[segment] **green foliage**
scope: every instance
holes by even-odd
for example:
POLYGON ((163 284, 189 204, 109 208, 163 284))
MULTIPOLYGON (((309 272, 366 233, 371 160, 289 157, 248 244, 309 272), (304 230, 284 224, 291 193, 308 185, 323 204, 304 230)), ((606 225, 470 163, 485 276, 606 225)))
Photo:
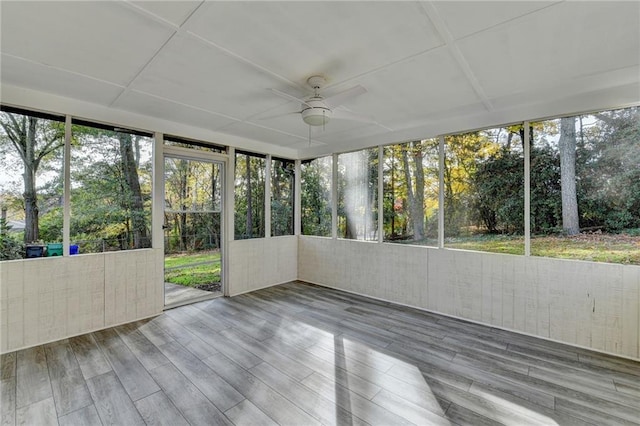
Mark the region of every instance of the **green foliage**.
POLYGON ((265 236, 265 163, 265 159, 260 157, 242 153, 236 153, 235 186, 235 239, 261 238, 265 236))
POLYGON ((524 204, 523 167, 524 162, 522 154, 518 152, 513 152, 503 148, 495 155, 488 160, 479 164, 472 178, 472 190, 473 196, 472 206, 475 221, 483 223, 489 233, 523 233, 524 204))
POLYGON ((24 244, 12 236, 10 232, 12 228, 5 219, 0 218, 0 260, 10 260, 23 258, 24 251, 25 249, 24 244))
POLYGON ((303 235, 330 236, 332 216, 331 209, 331 157, 324 157, 303 164, 301 171, 301 184, 302 190, 301 197, 302 213, 301 218, 303 235))
POLYGON ((293 161, 289 161, 273 159, 272 164, 271 189, 272 193, 271 198, 271 236, 288 235, 294 234, 294 186, 295 170, 293 161))

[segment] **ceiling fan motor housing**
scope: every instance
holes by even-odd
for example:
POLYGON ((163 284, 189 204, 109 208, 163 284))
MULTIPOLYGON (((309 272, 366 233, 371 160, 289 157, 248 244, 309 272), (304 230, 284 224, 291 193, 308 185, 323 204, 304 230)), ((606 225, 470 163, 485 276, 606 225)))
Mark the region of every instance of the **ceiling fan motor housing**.
POLYGON ((311 126, 322 126, 329 122, 332 113, 328 106, 323 102, 321 98, 311 98, 302 105, 301 115, 304 122, 311 126))

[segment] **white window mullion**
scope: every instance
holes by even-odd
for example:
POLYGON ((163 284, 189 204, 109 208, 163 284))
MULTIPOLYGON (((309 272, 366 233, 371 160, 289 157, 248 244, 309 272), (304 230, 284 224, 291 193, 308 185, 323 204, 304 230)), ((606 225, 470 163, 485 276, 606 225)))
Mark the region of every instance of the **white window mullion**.
POLYGON ((384 152, 384 146, 378 146, 378 242, 382 243, 384 239, 384 190, 383 162, 384 160, 383 154, 384 152))
POLYGON ((338 211, 338 193, 337 189, 338 179, 338 155, 333 153, 332 158, 332 181, 331 186, 332 208, 332 224, 331 229, 333 239, 337 239, 337 233, 338 211))
POLYGON ((271 173, 272 159, 271 155, 267 155, 265 161, 265 185, 264 192, 265 194, 264 201, 265 233, 264 238, 271 238, 271 202, 272 198, 271 189, 271 173))
POLYGON ((524 129, 524 208, 524 232, 525 252, 525 256, 531 256, 530 222, 530 189, 531 191, 530 180, 530 123, 526 120, 523 125, 524 129))
POLYGON ((438 215, 438 248, 444 248, 445 231, 444 226, 445 226, 444 209, 444 170, 445 160, 444 156, 445 146, 445 137, 441 135, 439 138, 439 192, 438 215))
POLYGON ((295 160, 294 188, 294 235, 301 235, 301 170, 301 160, 295 160))
POLYGON ((70 162, 72 130, 72 120, 70 115, 66 115, 65 120, 65 138, 64 147, 63 170, 63 256, 69 256, 70 252, 70 216, 71 212, 70 203, 70 162))

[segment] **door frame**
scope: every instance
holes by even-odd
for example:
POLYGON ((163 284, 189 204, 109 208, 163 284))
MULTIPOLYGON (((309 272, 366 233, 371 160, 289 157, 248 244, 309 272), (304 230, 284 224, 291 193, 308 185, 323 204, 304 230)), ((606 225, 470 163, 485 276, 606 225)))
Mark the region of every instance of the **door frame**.
POLYGON ((227 190, 227 170, 229 162, 229 155, 173 146, 165 145, 163 139, 161 139, 161 155, 158 156, 158 161, 161 165, 161 172, 159 175, 161 182, 161 192, 160 201, 156 206, 162 210, 158 217, 162 218, 158 224, 158 234, 162 235, 161 242, 157 248, 162 248, 163 268, 163 286, 162 294, 164 306, 164 232, 163 228, 164 223, 165 193, 165 158, 174 158, 192 161, 196 161, 207 162, 217 164, 222 168, 220 172, 221 178, 220 182, 221 188, 221 220, 220 229, 221 277, 222 292, 225 297, 229 297, 228 274, 228 268, 229 264, 228 257, 227 230, 228 223, 227 206, 228 197, 227 190))

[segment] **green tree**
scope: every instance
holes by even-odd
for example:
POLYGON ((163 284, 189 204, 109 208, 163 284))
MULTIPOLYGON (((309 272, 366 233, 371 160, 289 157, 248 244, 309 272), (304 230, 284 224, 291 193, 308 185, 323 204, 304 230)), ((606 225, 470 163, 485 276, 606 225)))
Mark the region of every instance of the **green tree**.
POLYGON ((23 196, 25 220, 24 243, 34 242, 40 239, 38 195, 37 188, 37 176, 40 167, 47 159, 55 155, 56 151, 64 145, 64 123, 8 112, 0 112, 0 126, 4 132, 0 136, 0 141, 4 146, 9 145, 22 160, 24 192, 23 196))
POLYGON ((560 157, 561 187, 562 207, 562 225, 564 232, 568 235, 574 235, 579 233, 580 231, 576 185, 576 121, 575 117, 565 117, 560 119, 560 136, 558 144, 560 157))
POLYGON ((331 204, 331 187, 332 165, 331 157, 324 157, 309 161, 302 162, 301 173, 301 200, 302 212, 301 216, 302 234, 307 235, 331 236, 332 209, 331 204))

